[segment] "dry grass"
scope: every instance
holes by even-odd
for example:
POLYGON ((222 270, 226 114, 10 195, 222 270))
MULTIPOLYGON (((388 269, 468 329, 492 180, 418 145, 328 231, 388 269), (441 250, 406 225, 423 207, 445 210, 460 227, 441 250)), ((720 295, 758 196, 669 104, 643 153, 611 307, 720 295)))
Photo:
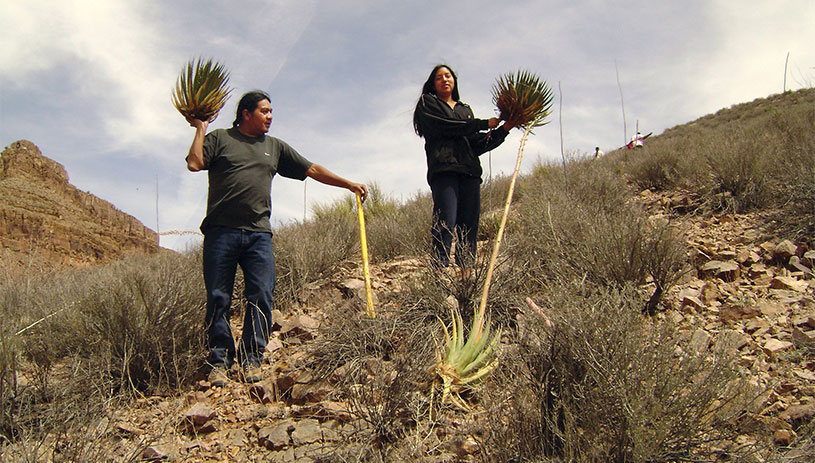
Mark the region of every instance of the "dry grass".
POLYGON ((312 345, 309 358, 315 377, 329 378, 335 388, 336 398, 346 402, 357 424, 354 433, 346 438, 364 444, 362 450, 354 446, 357 455, 335 456, 334 461, 390 461, 400 441, 431 419, 431 400, 425 393, 431 379, 429 372, 435 357, 436 344, 440 339, 438 322, 431 314, 420 309, 394 311, 380 308, 376 319, 369 318, 357 308, 347 306, 329 312, 320 337, 312 345))
MULTIPOLYGON (((180 256, 167 253, 148 258, 132 258, 99 268, 68 272, 27 284, 7 284, 0 293, 2 319, 15 321, 14 325, 4 325, 0 334, 0 420, 0 431, 7 442, 26 441, 35 446, 55 443, 64 434, 76 440, 91 429, 81 427, 95 421, 114 398, 173 390, 190 385, 198 372, 203 354, 203 335, 202 324, 205 294, 200 273, 200 260, 194 256, 180 256)), ((102 448, 73 441, 61 445, 72 446, 79 452, 103 452, 102 448)))
POLYGON ((532 175, 524 179, 524 200, 518 202, 517 232, 509 237, 506 265, 515 276, 508 278, 522 284, 520 290, 531 296, 552 279, 567 281, 580 281, 591 286, 618 288, 651 284, 649 299, 643 302, 643 310, 654 312, 663 292, 671 286, 681 274, 686 259, 683 238, 668 222, 648 219, 647 214, 630 201, 632 193, 621 178, 612 171, 601 167, 590 169, 591 162, 579 161, 568 165, 565 178, 560 167, 540 165, 532 175))

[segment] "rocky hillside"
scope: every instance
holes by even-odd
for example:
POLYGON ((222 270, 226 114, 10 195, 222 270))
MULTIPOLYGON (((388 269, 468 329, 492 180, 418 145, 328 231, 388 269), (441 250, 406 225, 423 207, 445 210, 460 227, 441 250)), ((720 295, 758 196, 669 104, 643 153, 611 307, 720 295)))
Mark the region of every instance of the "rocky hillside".
MULTIPOLYGON (((734 446, 771 441, 777 450, 800 444, 809 437, 798 435, 815 416, 815 364, 810 353, 815 351, 815 281, 812 270, 815 256, 806 246, 772 237, 765 214, 728 214, 713 216, 685 217, 677 224, 686 234, 694 268, 666 295, 665 309, 656 316, 671 321, 694 350, 712 352, 718 345, 728 345, 758 397, 734 446)), ((285 315, 276 311, 274 331, 263 368, 267 379, 254 385, 242 384, 238 370, 232 372, 234 381, 220 389, 200 380, 194 388, 169 396, 144 397, 127 410, 115 410, 108 425, 119 438, 120 452, 145 458, 173 461, 270 461, 275 462, 320 461, 340 449, 354 448, 354 434, 370 425, 351 413, 358 404, 336 401, 331 384, 336 378, 320 378, 308 369, 308 345, 320 337, 320 326, 327 318, 323 308, 350 303, 364 307, 364 291, 359 268, 348 268, 345 273, 311 286, 304 311, 285 315)), ((475 414, 437 423, 435 431, 414 440, 406 439, 404 458, 394 456, 394 461, 407 461, 412 451, 436 456, 438 461, 479 461, 480 426, 475 414)), ((396 293, 422 270, 421 262, 410 259, 372 266, 376 291, 380 294, 396 293)), ((656 218, 670 216, 689 199, 681 194, 656 194, 645 191, 638 198, 656 218)), ((395 373, 387 359, 370 359, 371 379, 395 373)), ((787 451, 787 461, 810 461, 811 445, 787 451)), ((762 461, 772 450, 764 450, 748 461, 762 461)), ((239 317, 232 321, 239 328, 239 317)))
POLYGON ((20 140, 5 148, 0 155, 0 253, 0 267, 10 274, 33 264, 44 269, 57 265, 75 266, 109 261, 131 253, 150 253, 158 250, 158 235, 131 216, 119 210, 111 204, 71 185, 65 168, 42 154, 38 147, 28 141, 20 140))

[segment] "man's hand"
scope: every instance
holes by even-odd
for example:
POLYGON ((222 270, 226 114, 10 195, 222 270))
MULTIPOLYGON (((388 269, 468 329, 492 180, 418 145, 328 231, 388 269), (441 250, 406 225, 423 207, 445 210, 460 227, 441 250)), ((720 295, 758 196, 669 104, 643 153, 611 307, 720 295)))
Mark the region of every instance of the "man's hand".
POLYGON ((201 129, 206 130, 210 121, 204 121, 200 119, 194 118, 188 118, 187 120, 190 124, 190 126, 195 128, 197 129, 201 129))
POLYGON ((352 182, 348 189, 356 194, 359 194, 363 203, 366 199, 368 193, 366 185, 359 183, 354 183, 352 182))

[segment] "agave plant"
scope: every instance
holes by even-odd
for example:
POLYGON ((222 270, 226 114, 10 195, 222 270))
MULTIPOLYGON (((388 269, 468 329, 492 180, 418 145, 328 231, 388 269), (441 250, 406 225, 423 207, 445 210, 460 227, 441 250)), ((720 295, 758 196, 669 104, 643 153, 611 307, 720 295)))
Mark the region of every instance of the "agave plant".
POLYGON ((213 63, 212 59, 204 60, 200 58, 188 62, 178 79, 172 97, 173 104, 176 108, 187 120, 196 119, 207 121, 213 120, 224 105, 232 89, 227 87, 229 75, 223 65, 217 62, 213 63))
POLYGON ((520 144, 514 171, 512 175, 499 228, 493 248, 483 288, 479 311, 483 313, 486 307, 489 289, 498 255, 510 207, 526 141, 533 128, 547 124, 546 117, 550 115, 553 99, 553 95, 545 81, 540 80, 538 76, 527 71, 519 71, 514 74, 506 74, 498 79, 493 88, 493 95, 494 101, 500 112, 500 118, 524 130, 520 144))
POLYGON ((553 94, 545 81, 540 80, 538 76, 528 71, 518 71, 514 74, 506 74, 498 78, 492 90, 493 100, 500 112, 500 118, 523 129, 531 128, 545 124, 544 120, 550 113, 553 100, 553 94))
POLYGON ((450 330, 442 323, 446 344, 444 357, 440 357, 432 370, 441 383, 442 393, 442 402, 449 400, 455 405, 465 410, 469 408, 459 394, 476 385, 485 378, 497 366, 496 351, 500 337, 500 332, 496 333, 490 340, 490 321, 485 318, 484 310, 479 310, 475 312, 467 340, 464 340, 464 328, 460 312, 456 309, 451 309, 452 321, 450 330))

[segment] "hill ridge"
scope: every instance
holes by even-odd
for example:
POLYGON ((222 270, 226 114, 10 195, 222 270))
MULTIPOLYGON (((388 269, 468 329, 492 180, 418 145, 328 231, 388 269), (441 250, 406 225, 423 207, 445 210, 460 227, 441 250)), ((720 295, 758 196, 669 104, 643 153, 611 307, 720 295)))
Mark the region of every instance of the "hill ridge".
POLYGON ((20 140, 11 144, 0 153, 0 248, 3 252, 3 263, 13 271, 21 265, 28 266, 32 259, 38 267, 47 268, 56 265, 78 266, 110 261, 132 253, 152 253, 158 250, 158 235, 134 217, 119 210, 112 204, 70 184, 67 172, 61 164, 45 156, 35 144, 26 140, 20 140))

